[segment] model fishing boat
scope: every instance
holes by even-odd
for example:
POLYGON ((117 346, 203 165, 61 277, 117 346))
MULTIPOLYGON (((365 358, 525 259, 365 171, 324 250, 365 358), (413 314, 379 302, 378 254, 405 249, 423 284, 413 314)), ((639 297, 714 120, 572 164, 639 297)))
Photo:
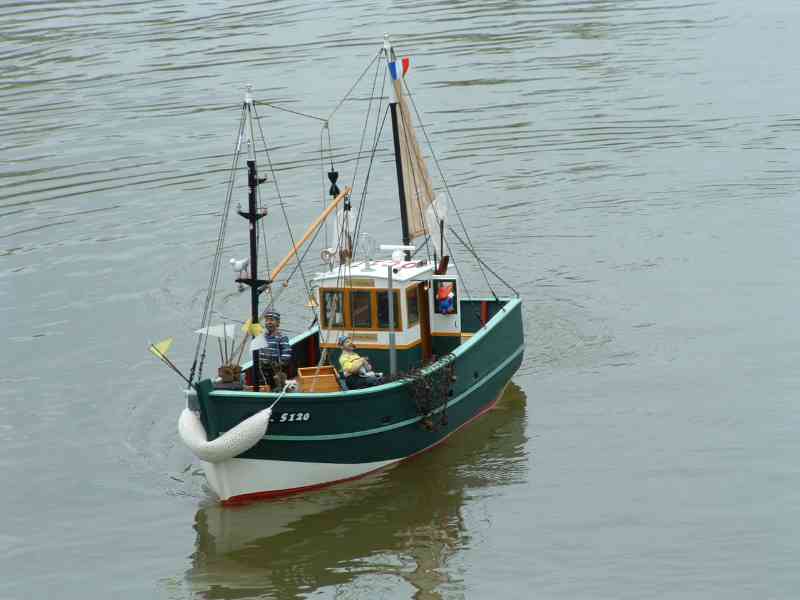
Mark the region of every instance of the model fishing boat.
MULTIPOLYGON (((448 224, 446 212, 458 214, 445 179, 437 196, 413 126, 416 108, 407 86, 408 59, 398 60, 388 38, 373 61, 386 62, 385 80, 391 82, 392 98, 386 107, 379 95, 373 155, 379 143, 381 123, 391 120, 401 220, 400 244, 379 245, 359 231, 363 204, 351 212, 351 188, 338 189, 338 172, 330 169, 331 202, 286 256, 266 277, 259 272, 259 247, 266 210, 260 200, 259 186, 264 183, 257 161, 255 132, 263 132, 256 102, 248 91, 243 104, 239 134, 194 363, 186 379, 187 406, 179 420, 179 435, 200 460, 211 489, 226 503, 293 493, 351 479, 388 467, 434 446, 491 408, 522 362, 524 345, 520 298, 516 295, 500 298, 492 289, 486 271, 501 280, 477 255, 466 232, 448 224), (250 294, 250 317, 238 350, 228 346, 238 327, 211 324, 237 165, 244 156, 248 174, 248 208, 237 213, 249 223, 249 259, 231 261, 250 294), (293 259, 302 265, 301 248, 334 213, 338 243, 321 254, 326 268, 305 280, 315 325, 291 340, 274 330, 280 317, 271 285, 293 259), (450 240, 461 243, 491 289, 486 297, 469 297, 450 240), (218 336, 223 362, 214 377, 202 377, 208 339, 218 336), (267 331, 260 325, 266 315, 267 331)), ((171 366, 163 345, 151 349, 171 366)), ((264 139, 264 153, 272 166, 264 139)))

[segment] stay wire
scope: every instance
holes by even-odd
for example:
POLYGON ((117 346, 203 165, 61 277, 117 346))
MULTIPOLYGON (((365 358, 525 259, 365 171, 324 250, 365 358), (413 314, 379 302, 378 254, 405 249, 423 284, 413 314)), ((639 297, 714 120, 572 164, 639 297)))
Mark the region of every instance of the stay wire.
POLYGON ((331 133, 330 124, 326 122, 326 125, 322 127, 327 132, 328 144, 328 154, 330 165, 330 170, 334 172, 333 153, 334 153, 331 133))
MULTIPOLYGON (((360 165, 366 138, 366 135, 374 102, 374 95, 381 66, 380 61, 376 61, 376 66, 375 75, 373 79, 372 86, 370 93, 370 98, 362 132, 359 148, 354 168, 352 180, 354 184, 357 180, 360 165)), ((382 98, 379 100, 379 104, 376 115, 380 113, 382 98)))
MULTIPOLYGON (((262 101, 254 101, 254 103, 263 106, 277 110, 286 112, 312 119, 324 122, 328 122, 325 118, 297 111, 283 107, 278 106, 268 102, 262 101)), ((258 117, 259 120, 262 117, 258 117)))
MULTIPOLYGON (((226 230, 235 183, 236 168, 241 152, 241 142, 246 123, 246 105, 243 105, 237 134, 234 154, 232 162, 223 213, 219 228, 214 258, 201 321, 201 328, 207 327, 213 307, 219 273, 222 252, 224 244, 226 230)), ((195 370, 198 365, 198 356, 200 356, 199 368, 197 371, 198 381, 202 375, 202 370, 206 354, 208 336, 201 334, 198 338, 195 350, 193 363, 190 371, 189 382, 194 381, 195 370), (202 345, 202 355, 200 354, 202 345)))
MULTIPOLYGON (((322 187, 321 202, 323 212, 326 207, 326 197, 327 187, 324 156, 324 134, 325 126, 324 124, 320 131, 320 164, 322 180, 322 187)), ((322 226, 325 230, 324 243, 326 248, 329 246, 328 241, 328 226, 326 221, 322 226)))
POLYGON ((305 258, 319 235, 323 227, 319 227, 316 231, 312 237, 305 246, 303 253, 284 282, 284 285, 288 285, 291 280, 298 269, 298 264, 302 262, 305 258))
MULTIPOLYGON (((450 231, 456 238, 473 256, 483 266, 502 283, 506 286, 518 297, 519 297, 518 291, 487 265, 465 242, 451 226, 447 226, 450 231)), ((496 294, 495 297, 497 299, 496 294)))
POLYGON ((345 95, 339 102, 325 121, 330 121, 335 114, 348 98, 375 61, 381 56, 384 50, 381 48, 378 53, 376 53, 351 87, 345 95))
POLYGON ((378 144, 380 140, 380 135, 382 132, 389 113, 389 107, 387 106, 379 128, 376 121, 376 134, 371 152, 370 159, 363 187, 354 229, 354 254, 357 248, 361 226, 363 222, 363 217, 369 182, 376 154, 378 144))
POLYGON ((388 74, 384 72, 376 117, 372 148, 370 154, 370 159, 369 166, 365 181, 354 230, 357 242, 360 237, 360 231, 363 219, 366 200, 367 189, 367 185, 377 150, 378 145, 385 121, 388 115, 388 106, 379 125, 380 116, 385 96, 385 91, 388 74))
MULTIPOLYGON (((421 116, 407 82, 403 79, 404 84, 421 129, 431 152, 432 157, 439 173, 446 191, 466 238, 468 243, 472 247, 472 251, 477 258, 477 253, 474 249, 474 245, 471 240, 469 234, 456 203, 433 147, 427 132, 422 122, 421 116)), ((479 261, 478 266, 492 294, 497 298, 497 295, 487 277, 482 265, 483 261, 479 261)))
MULTIPOLYGON (((276 174, 267 145, 266 140, 260 120, 257 120, 262 141, 264 145, 264 150, 272 177, 279 203, 291 241, 292 248, 297 248, 295 238, 287 214, 285 204, 281 195, 276 174)), ((312 298, 311 293, 302 265, 298 265, 309 302, 312 298)), ((318 316, 312 302, 312 310, 315 316, 318 316)), ((253 110, 256 115, 258 114, 254 105, 253 110)))

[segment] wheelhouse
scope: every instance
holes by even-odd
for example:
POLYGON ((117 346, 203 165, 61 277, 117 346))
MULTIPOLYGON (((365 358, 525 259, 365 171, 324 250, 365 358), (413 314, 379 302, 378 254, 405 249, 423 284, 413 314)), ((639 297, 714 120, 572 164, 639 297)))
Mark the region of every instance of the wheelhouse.
POLYGON ((345 269, 318 274, 314 281, 319 312, 319 346, 337 354, 337 341, 341 335, 349 336, 363 354, 368 354, 376 369, 388 371, 389 365, 388 353, 393 342, 396 353, 398 370, 404 371, 417 367, 452 350, 461 340, 460 305, 458 283, 453 276, 435 274, 433 262, 427 261, 408 261, 378 260, 380 261, 352 263, 345 269))

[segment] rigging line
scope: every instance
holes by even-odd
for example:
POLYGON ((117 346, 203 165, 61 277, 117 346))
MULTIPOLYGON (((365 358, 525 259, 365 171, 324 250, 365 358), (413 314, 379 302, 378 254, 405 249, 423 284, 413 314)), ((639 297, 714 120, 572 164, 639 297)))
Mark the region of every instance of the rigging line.
MULTIPOLYGON (((298 260, 298 263, 303 261, 310 250, 314 242, 322 229, 322 227, 319 227, 312 237, 307 243, 302 255, 298 260)), ((294 275, 298 269, 297 262, 288 276, 284 281, 284 286, 288 285, 294 275)))
MULTIPOLYGON (((483 266, 488 270, 501 282, 513 292, 515 296, 519 297, 518 291, 495 272, 471 249, 451 226, 447 227, 456 238, 474 257, 479 263, 483 263, 483 266)), ((493 293, 496 299, 498 297, 493 293)))
MULTIPOLYGON (((266 228, 260 222, 255 225, 259 228, 263 245, 265 262, 267 271, 268 274, 272 272, 269 251, 269 246, 267 241, 266 228)), ((274 308, 276 299, 273 293, 271 285, 267 287, 266 291, 269 295, 270 301, 269 299, 268 307, 274 308)), ((259 209, 263 209, 264 207, 262 200, 260 188, 256 188, 258 199, 258 203, 259 209)))
MULTIPOLYGON (((324 133, 325 125, 320 130, 320 160, 322 183, 322 188, 321 202, 323 211, 326 207, 326 177, 324 159, 324 133)), ((327 222, 324 224, 325 234, 324 238, 325 248, 329 247, 328 240, 328 227, 327 222)))
MULTIPOLYGON (((376 61, 376 69, 370 94, 370 99, 368 105, 368 110, 365 119, 360 143, 353 174, 352 180, 354 184, 356 182, 360 164, 365 142, 366 135, 368 127, 374 100, 375 87, 376 87, 381 65, 381 61, 376 61)), ((375 114, 379 116, 382 103, 382 98, 379 101, 378 112, 375 114)))
MULTIPOLYGON (((375 156, 377 152, 377 140, 375 145, 373 146, 370 154, 369 165, 367 168, 367 173, 364 179, 364 186, 361 192, 361 199, 358 205, 358 212, 356 215, 356 221, 354 230, 355 238, 355 246, 354 250, 358 248, 359 239, 361 234, 361 227, 364 222, 364 215, 367 203, 367 194, 369 190, 369 182, 372 175, 372 168, 375 164, 375 156)), ((383 114, 383 120, 380 126, 380 131, 383 131, 383 128, 386 123, 386 118, 389 114, 389 108, 387 105, 386 110, 383 114)), ((376 137, 379 141, 380 136, 376 137)))
MULTIPOLYGON (((258 120, 259 129, 264 146, 264 150, 272 176, 282 213, 289 233, 292 248, 296 248, 295 238, 286 211, 285 204, 281 195, 275 171, 267 145, 260 120, 258 120)), ((301 264, 299 267, 309 301, 313 298, 301 264)), ((317 314, 312 302, 312 310, 316 318, 317 314)), ((254 105, 253 111, 257 114, 254 105)))
MULTIPOLYGON (((226 202, 220 227, 221 231, 218 236, 217 247, 214 258, 211 277, 207 294, 204 312, 201 323, 201 328, 207 327, 210 323, 213 312, 214 301, 217 292, 221 262, 221 257, 224 246, 225 232, 232 199, 232 186, 226 197, 226 202)), ((207 351, 208 335, 201 335, 198 340, 198 345, 196 350, 195 359, 200 351, 200 345, 202 342, 202 352, 198 372, 198 379, 202 378, 202 372, 207 351)), ((238 150, 233 161, 237 162, 240 153, 238 150)), ((193 377, 194 365, 193 363, 192 375, 193 377)), ((242 129, 245 127, 243 122, 242 129)))
POLYGON ((323 228, 326 228, 326 238, 327 236, 327 218, 324 224, 326 226, 321 225, 317 228, 310 240, 305 244, 305 248, 288 276, 283 283, 284 288, 289 283, 298 269, 298 265, 303 262, 323 228))
MULTIPOLYGON (((405 79, 402 80, 404 84, 413 108, 417 117, 421 131, 422 131, 431 152, 432 157, 442 180, 446 191, 469 244, 474 248, 468 232, 447 181, 427 132, 422 122, 421 116, 409 87, 405 79)), ((496 295, 488 279, 480 261, 478 266, 489 288, 496 297, 496 295)))
MULTIPOLYGON (((379 125, 381 111, 383 107, 383 101, 385 97, 385 93, 386 83, 388 79, 388 71, 384 71, 384 76, 382 79, 381 90, 376 117, 372 148, 370 152, 370 160, 367 173, 365 179, 354 228, 355 243, 354 252, 357 247, 360 236, 360 229, 363 222, 363 217, 366 203, 367 187, 375 157, 378 143, 387 117, 389 113, 389 109, 388 105, 384 113, 383 118, 379 125)), ((385 56, 385 50, 381 55, 385 56)))
MULTIPOLYGON (((352 282, 352 276, 351 265, 349 262, 344 265, 340 262, 337 272, 336 285, 335 289, 341 294, 341 304, 336 306, 340 309, 344 318, 345 302, 344 291, 340 282, 348 278, 347 272, 350 272, 350 279, 352 282)), ((345 233, 347 218, 342 219, 341 229, 338 232, 340 243, 338 248, 341 253, 341 240, 345 238, 345 233)), ((320 334, 322 343, 328 343, 332 332, 332 327, 323 333, 320 327, 320 334)), ((321 291, 320 296, 321 300, 320 305, 320 309, 327 309, 328 305, 321 291)), ((321 365, 327 356, 327 348, 320 355, 319 365, 321 365)), ((315 319, 318 318, 315 311, 315 319)))
MULTIPOLYGON (((340 260, 343 255, 342 253, 343 249, 343 242, 348 246, 348 250, 352 252, 351 244, 349 244, 350 240, 348 240, 348 215, 343 214, 341 223, 338 231, 339 245, 338 251, 340 252, 340 260)), ((340 268, 338 273, 336 282, 338 287, 341 287, 339 283, 347 278, 346 274, 342 276, 342 269, 340 268)), ((345 273, 350 265, 350 261, 345 263, 345 273)), ((352 260, 352 255, 349 259, 352 260)))
MULTIPOLYGON (((379 130, 379 126, 380 114, 383 107, 383 102, 386 97, 385 89, 388 78, 388 73, 384 71, 384 76, 382 80, 381 91, 379 97, 378 109, 376 113, 376 119, 372 145, 373 149, 372 152, 374 155, 374 149, 377 145, 379 141, 380 135, 382 132, 382 125, 379 130)), ((386 114, 384 114, 384 122, 386 118, 386 114)), ((388 105, 387 110, 388 112, 388 105)))
POLYGON ((332 172, 334 170, 333 159, 334 152, 333 148, 331 132, 329 123, 324 128, 327 132, 328 144, 329 160, 332 172))
MULTIPOLYGON (((417 247, 412 255, 412 259, 424 248, 428 248, 430 240, 430 235, 427 235, 423 243, 418 247, 417 247)), ((428 254, 428 258, 430 261, 430 253, 428 249, 427 254, 428 254)))
POLYGON ((347 93, 339 102, 330 114, 326 120, 329 121, 333 118, 334 115, 348 98, 352 92, 370 68, 375 61, 380 57, 383 52, 383 48, 381 48, 379 52, 375 54, 358 78, 347 93))
MULTIPOLYGON (((382 80, 381 93, 379 99, 379 112, 386 98, 387 100, 386 89, 386 85, 389 78, 388 74, 388 70, 384 72, 384 76, 382 80)), ((377 134, 377 117, 376 119, 376 136, 377 134)), ((377 143, 377 139, 374 139, 375 143, 377 143)))
MULTIPOLYGON (((265 263, 268 275, 271 272, 271 268, 268 243, 266 232, 266 227, 261 219, 255 225, 263 242, 265 263)), ((255 132, 252 123, 253 119, 251 118, 250 123, 252 146, 254 160, 257 160, 257 152, 255 132)), ((272 291, 272 286, 268 284, 266 291, 270 297, 266 309, 274 309, 275 305, 275 297, 272 291)), ((262 198, 260 185, 256 185, 257 204, 259 209, 266 208, 262 198)))
MULTIPOLYGON (((389 107, 387 106, 373 145, 371 152, 370 159, 362 191, 354 232, 354 253, 358 246, 360 229, 362 224, 368 186, 375 158, 377 147, 389 112, 389 107)), ((378 128, 376 121, 376 130, 378 128)))
MULTIPOLYGON (((328 122, 325 118, 309 114, 278 106, 274 104, 268 102, 262 101, 254 101, 254 103, 281 111, 287 112, 312 119, 324 122, 328 122)), ((262 117, 258 117, 259 120, 262 117)))
POLYGON ((455 258, 455 254, 452 250, 451 244, 450 244, 448 239, 445 237, 444 241, 447 248, 448 254, 452 260, 451 261, 456 271, 457 275, 466 294, 466 297, 469 298, 473 297, 466 283, 466 279, 463 275, 461 271, 455 258))
MULTIPOLYGON (((204 306, 204 310, 201 321, 201 328, 206 326, 209 321, 211 312, 213 312, 213 301, 219 269, 219 265, 222 248, 224 244, 225 233, 234 187, 236 168, 241 150, 241 140, 245 125, 246 119, 245 111, 243 107, 238 128, 234 153, 223 212, 223 214, 218 231, 217 245, 204 306)), ((203 355, 200 361, 200 367, 197 378, 201 377, 206 345, 203 344, 204 338, 207 345, 207 336, 201 334, 198 338, 195 350, 193 362, 190 372, 189 380, 193 381, 198 358, 203 345, 203 355)))

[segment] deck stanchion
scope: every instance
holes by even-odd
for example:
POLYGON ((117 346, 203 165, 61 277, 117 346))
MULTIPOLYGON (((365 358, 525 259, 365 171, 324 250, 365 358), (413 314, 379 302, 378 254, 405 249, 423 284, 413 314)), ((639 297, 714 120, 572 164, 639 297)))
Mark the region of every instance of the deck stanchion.
POLYGON ((396 348, 395 325, 393 287, 393 265, 391 262, 388 267, 387 301, 388 305, 389 333, 389 349, 390 373, 393 377, 397 372, 397 365, 396 348))

